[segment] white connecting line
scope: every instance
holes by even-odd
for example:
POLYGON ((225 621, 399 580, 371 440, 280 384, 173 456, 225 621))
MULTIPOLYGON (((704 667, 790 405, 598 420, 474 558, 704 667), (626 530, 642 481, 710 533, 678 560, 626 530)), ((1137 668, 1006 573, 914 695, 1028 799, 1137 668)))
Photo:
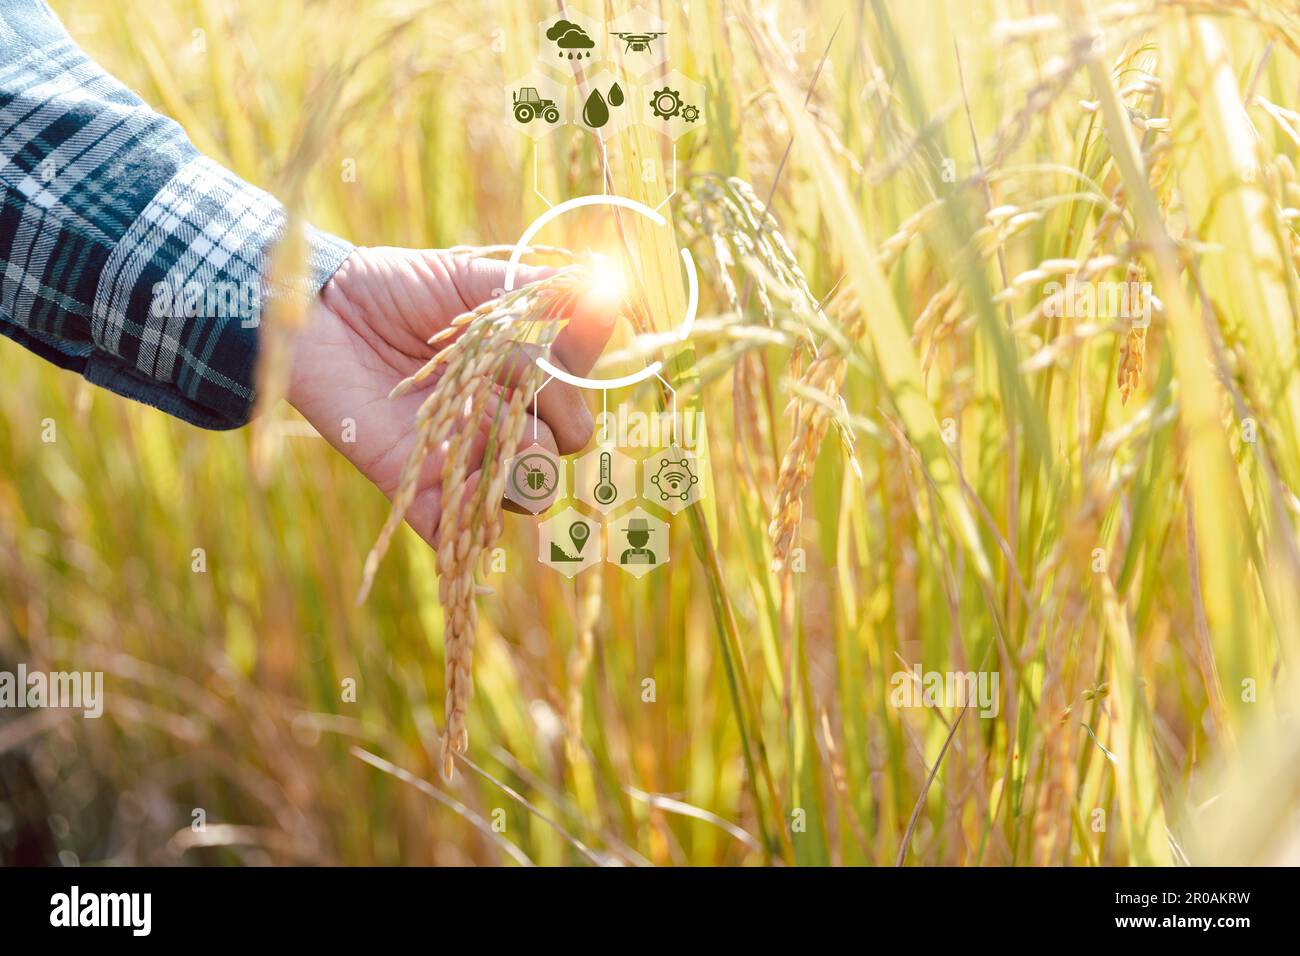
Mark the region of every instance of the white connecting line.
POLYGON ((678 438, 678 424, 677 401, 676 391, 664 377, 656 372, 656 376, 666 389, 667 388, 671 395, 673 439, 673 446, 681 448, 678 438))
POLYGON ((538 425, 539 421, 538 408, 538 397, 541 390, 554 380, 554 375, 546 379, 537 389, 534 394, 533 405, 533 416, 534 420, 533 427, 533 436, 535 444, 538 440, 538 425))
MULTIPOLYGON (((654 363, 654 375, 671 394, 671 411, 674 446, 680 447, 678 431, 678 410, 676 389, 659 373, 662 363, 654 363)), ((533 438, 536 443, 539 437, 539 397, 541 390, 557 378, 563 378, 563 370, 556 369, 557 374, 552 374, 536 389, 533 399, 533 438)), ((602 443, 609 444, 608 388, 601 388, 602 402, 602 443)), ((622 380, 609 380, 610 387, 618 387, 622 380)), ((537 363, 542 364, 546 360, 539 358, 537 363)), ((550 363, 545 363, 547 367, 554 368, 550 363)))
MULTIPOLYGON (((549 209, 556 205, 541 192, 538 172, 539 166, 539 144, 535 142, 533 156, 533 188, 535 193, 549 209)), ((656 213, 660 210, 675 196, 678 188, 677 164, 677 147, 675 142, 672 146, 672 189, 658 205, 653 208, 656 213)), ((609 179, 607 149, 606 144, 603 138, 599 138, 602 163, 602 172, 601 177, 602 195, 609 195, 608 188, 609 179)))
POLYGON ((540 192, 538 180, 538 169, 539 165, 538 158, 538 145, 535 141, 534 145, 533 162, 533 168, 534 192, 549 208, 555 205, 540 192))
POLYGON ((672 162, 673 184, 671 191, 660 204, 654 207, 656 212, 669 202, 675 194, 677 190, 677 149, 675 141, 672 147, 672 162))

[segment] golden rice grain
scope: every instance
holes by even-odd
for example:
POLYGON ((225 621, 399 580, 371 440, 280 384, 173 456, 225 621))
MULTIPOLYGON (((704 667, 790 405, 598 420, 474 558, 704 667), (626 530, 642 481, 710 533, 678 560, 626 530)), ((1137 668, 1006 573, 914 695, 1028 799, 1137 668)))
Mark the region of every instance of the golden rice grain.
POLYGON ((467 711, 472 695, 472 660, 478 620, 476 600, 481 590, 474 579, 481 554, 496 541, 502 529, 502 505, 509 457, 521 441, 526 424, 528 404, 541 374, 530 364, 502 402, 497 378, 522 339, 533 333, 539 345, 548 346, 556 334, 556 322, 546 321, 561 312, 589 280, 583 268, 570 267, 548 278, 513 291, 455 319, 447 329, 430 338, 431 347, 442 346, 424 366, 393 389, 394 399, 423 387, 430 390, 416 414, 417 438, 401 473, 388 518, 366 560, 359 601, 367 595, 383 557, 414 498, 422 465, 431 451, 442 453, 440 519, 434 533, 445 639, 445 726, 441 749, 442 775, 449 780, 454 772, 454 756, 468 747, 467 711), (481 461, 470 457, 483 416, 491 416, 489 439, 481 461), (478 469, 478 481, 469 482, 478 469))

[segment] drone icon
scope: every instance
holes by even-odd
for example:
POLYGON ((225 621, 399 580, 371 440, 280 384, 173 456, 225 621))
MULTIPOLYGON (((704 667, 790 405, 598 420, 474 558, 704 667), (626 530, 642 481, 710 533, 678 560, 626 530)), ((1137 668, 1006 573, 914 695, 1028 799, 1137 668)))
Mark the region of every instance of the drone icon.
POLYGON ((667 34, 664 32, 644 33, 610 32, 627 44, 625 52, 649 52, 652 41, 667 34))

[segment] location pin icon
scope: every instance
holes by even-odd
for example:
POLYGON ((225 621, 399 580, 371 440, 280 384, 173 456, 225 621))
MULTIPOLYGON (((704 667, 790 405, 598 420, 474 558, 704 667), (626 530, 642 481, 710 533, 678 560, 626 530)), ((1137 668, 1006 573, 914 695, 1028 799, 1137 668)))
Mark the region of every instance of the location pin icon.
POLYGON ((569 535, 575 547, 575 554, 581 554, 588 538, 590 533, 590 528, 586 522, 580 520, 572 523, 569 530, 569 535))

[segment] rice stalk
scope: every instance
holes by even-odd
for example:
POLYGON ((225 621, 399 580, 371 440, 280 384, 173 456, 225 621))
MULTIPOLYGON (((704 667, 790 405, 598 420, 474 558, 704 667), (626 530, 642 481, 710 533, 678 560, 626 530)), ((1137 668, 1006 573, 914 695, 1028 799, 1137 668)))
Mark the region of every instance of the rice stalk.
POLYGON ((558 323, 552 321, 589 281, 584 270, 570 268, 489 301, 460 316, 429 341, 442 347, 426 364, 393 389, 394 399, 425 385, 429 390, 416 415, 417 438, 404 464, 388 518, 366 559, 358 604, 368 595, 381 561, 416 494, 418 478, 428 454, 440 452, 441 515, 436 530, 438 594, 444 617, 445 667, 445 721, 441 755, 443 776, 450 781, 454 772, 454 756, 468 748, 467 710, 473 693, 472 656, 478 624, 476 572, 480 556, 497 540, 502 528, 502 507, 509 457, 523 437, 528 405, 541 373, 532 363, 511 383, 507 399, 501 403, 500 372, 519 346, 515 336, 537 327, 543 348, 554 338, 558 323), (470 457, 480 420, 494 401, 488 440, 481 462, 470 457), (429 385, 435 369, 440 375, 429 385), (478 481, 468 481, 477 470, 478 481))

